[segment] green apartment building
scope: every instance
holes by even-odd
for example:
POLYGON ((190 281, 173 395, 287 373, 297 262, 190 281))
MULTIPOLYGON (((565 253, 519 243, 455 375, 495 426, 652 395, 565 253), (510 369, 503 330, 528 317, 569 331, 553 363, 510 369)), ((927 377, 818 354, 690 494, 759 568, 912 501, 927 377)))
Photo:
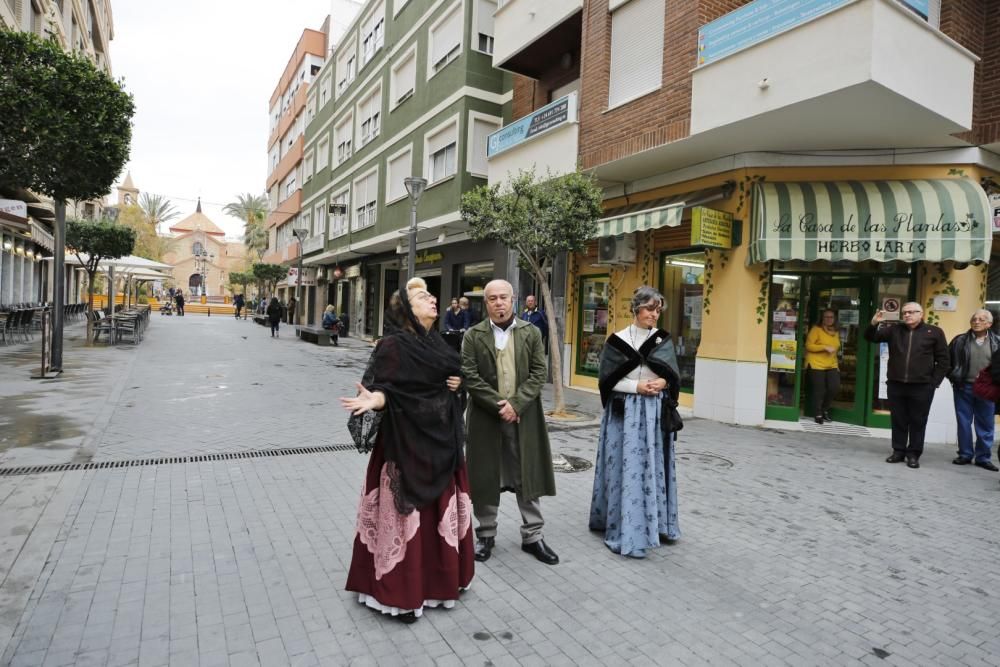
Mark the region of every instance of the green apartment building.
MULTIPOLYGON (((494 0, 372 0, 366 3, 329 55, 307 98, 303 173, 302 214, 297 226, 311 231, 303 246, 304 265, 316 271, 316 285, 307 291, 307 320, 316 323, 328 303, 347 316, 349 335, 372 337, 381 335, 381 316, 390 294, 405 281, 410 202, 403 181, 408 176, 421 176, 429 182, 418 207, 417 275, 424 278, 445 309, 450 297, 479 292, 488 280, 506 276, 513 265, 505 248, 493 244, 471 242, 460 216, 461 193, 487 181, 486 138, 510 117, 510 76, 492 68, 494 0)), ((482 305, 473 297, 474 309, 482 305)))

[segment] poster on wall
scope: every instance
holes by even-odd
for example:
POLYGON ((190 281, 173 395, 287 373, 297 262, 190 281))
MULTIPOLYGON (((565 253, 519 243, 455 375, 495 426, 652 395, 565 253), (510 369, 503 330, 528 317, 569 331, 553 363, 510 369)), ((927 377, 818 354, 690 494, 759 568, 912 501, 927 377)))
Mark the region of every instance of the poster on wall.
POLYGON ((594 332, 595 318, 595 310, 583 310, 583 321, 582 325, 584 333, 590 333, 594 332))

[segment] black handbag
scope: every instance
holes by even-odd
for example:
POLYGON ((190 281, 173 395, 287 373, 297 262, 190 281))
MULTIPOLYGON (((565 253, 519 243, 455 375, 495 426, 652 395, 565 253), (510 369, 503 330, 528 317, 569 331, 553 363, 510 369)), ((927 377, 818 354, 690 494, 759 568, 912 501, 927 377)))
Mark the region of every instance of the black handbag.
MULTIPOLYGON (((373 449, 377 439, 379 426, 385 411, 375 411, 369 410, 359 415, 351 414, 348 419, 347 427, 357 449, 362 454, 368 454, 373 449)), ((375 352, 373 351, 367 363, 361 381, 362 385, 368 387, 374 382, 374 368, 373 368, 375 352)))
POLYGON ((366 454, 372 450, 377 440, 379 426, 384 412, 368 410, 359 415, 351 414, 347 424, 348 430, 359 453, 366 454))
POLYGON ((681 431, 684 425, 681 417, 677 409, 679 403, 667 393, 665 393, 662 400, 661 415, 661 422, 663 433, 675 433, 681 431))

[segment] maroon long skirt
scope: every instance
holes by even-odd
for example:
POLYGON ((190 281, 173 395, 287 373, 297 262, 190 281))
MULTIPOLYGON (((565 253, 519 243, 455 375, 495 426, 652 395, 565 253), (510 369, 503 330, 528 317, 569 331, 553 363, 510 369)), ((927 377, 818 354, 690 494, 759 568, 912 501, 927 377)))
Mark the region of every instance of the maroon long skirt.
POLYGON ((420 616, 424 607, 452 607, 460 592, 470 586, 474 573, 474 547, 471 528, 471 502, 464 460, 454 473, 454 480, 434 503, 403 516, 396 511, 390 486, 391 463, 385 460, 381 441, 371 453, 358 512, 356 533, 346 589, 359 593, 359 601, 373 608, 392 615, 413 611, 420 616))

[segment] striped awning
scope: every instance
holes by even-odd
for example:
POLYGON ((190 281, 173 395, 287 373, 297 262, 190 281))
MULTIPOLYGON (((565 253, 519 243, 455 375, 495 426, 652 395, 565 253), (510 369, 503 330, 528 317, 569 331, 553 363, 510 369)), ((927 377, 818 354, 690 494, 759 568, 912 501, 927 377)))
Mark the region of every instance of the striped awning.
POLYGON ((663 227, 680 227, 685 208, 724 198, 731 189, 727 185, 716 188, 711 188, 648 201, 607 210, 603 218, 598 221, 599 228, 596 238, 618 235, 663 227))
POLYGON ((750 263, 778 260, 803 260, 905 262, 953 260, 959 262, 989 261, 992 237, 990 210, 985 191, 976 183, 966 179, 759 183, 754 188, 753 228, 749 256, 750 263))

